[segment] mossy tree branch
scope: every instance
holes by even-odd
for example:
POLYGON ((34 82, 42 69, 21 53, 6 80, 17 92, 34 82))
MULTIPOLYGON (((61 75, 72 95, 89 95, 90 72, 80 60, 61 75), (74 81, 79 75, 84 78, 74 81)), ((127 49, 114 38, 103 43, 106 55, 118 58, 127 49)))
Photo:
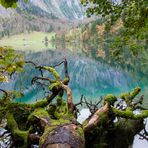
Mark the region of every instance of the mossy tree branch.
POLYGON ((117 117, 122 117, 123 118, 136 120, 143 119, 148 117, 148 110, 141 111, 138 115, 137 113, 137 115, 133 113, 133 111, 128 109, 124 111, 116 109, 117 108, 112 107, 113 112, 114 112, 117 117))
MULTIPOLYGON (((16 137, 17 141, 22 140, 24 146, 26 145, 29 147, 32 143, 39 144, 41 148, 43 148, 55 146, 59 147, 64 145, 64 148, 75 147, 84 147, 86 140, 86 147, 90 147, 89 143, 91 143, 94 148, 96 143, 99 148, 102 144, 102 140, 105 144, 107 137, 111 134, 115 134, 117 137, 118 130, 122 131, 123 135, 127 135, 122 139, 126 143, 124 147, 127 147, 132 143, 134 135, 138 133, 143 127, 143 119, 148 117, 148 110, 141 110, 141 114, 136 115, 132 112, 136 109, 137 105, 142 104, 143 98, 140 98, 136 103, 134 100, 136 96, 140 91, 140 88, 136 88, 132 91, 128 93, 124 93, 121 98, 126 103, 127 107, 125 108, 119 108, 122 103, 118 103, 119 107, 115 107, 116 102, 119 101, 117 97, 111 94, 106 95, 103 99, 102 107, 98 108, 95 108, 90 117, 84 121, 82 125, 77 122, 77 116, 75 116, 76 105, 73 104, 72 91, 68 85, 69 81, 68 70, 65 70, 65 78, 62 80, 60 76, 57 72, 53 67, 41 66, 37 68, 42 69, 49 71, 54 77, 54 81, 50 81, 50 78, 39 77, 35 77, 34 81, 38 80, 43 81, 48 81, 49 83, 48 87, 51 92, 51 94, 42 100, 36 102, 32 104, 17 103, 9 101, 5 104, 1 106, 0 110, 4 111, 8 122, 8 126, 14 138, 16 137), (67 96, 67 100, 65 103, 62 98, 65 90, 67 96), (53 104, 52 100, 56 97, 57 102, 53 104), (115 124, 114 121, 115 117, 119 117, 117 122, 115 124), (122 126, 122 122, 127 127, 125 130, 122 126), (129 140, 125 141, 125 137, 129 137, 130 141, 129 140), (93 144, 91 141, 90 137, 93 137, 93 144), (35 135, 36 131, 39 134, 35 135), (134 132, 131 130, 135 130, 134 132)), ((91 104, 94 105, 93 103, 89 103, 86 99, 84 101, 81 97, 81 103, 77 103, 81 105, 85 102, 90 108, 91 104)), ((68 69, 67 60, 56 65, 57 66, 64 62, 64 68, 68 69)), ((98 103, 101 103, 100 99, 98 103)), ((116 137, 115 139, 112 141, 116 141, 116 137)), ((110 142, 108 139, 108 145, 110 142)), ((1 100, 0 106, 2 102, 1 100)), ((121 145, 118 146, 121 147, 121 145)))
POLYGON ((84 131, 88 131, 87 132, 91 130, 97 126, 99 122, 100 121, 104 118, 105 119, 106 118, 107 120, 108 116, 109 109, 109 105, 107 102, 106 104, 95 112, 91 117, 92 118, 87 119, 89 120, 84 121, 83 125, 84 131))
POLYGON ((18 141, 18 139, 22 141, 23 141, 24 148, 25 147, 27 147, 27 143, 29 132, 30 131, 25 131, 19 130, 18 125, 14 118, 13 114, 9 113, 8 113, 6 117, 7 119, 7 126, 8 128, 11 132, 13 136, 13 140, 16 141, 18 141))

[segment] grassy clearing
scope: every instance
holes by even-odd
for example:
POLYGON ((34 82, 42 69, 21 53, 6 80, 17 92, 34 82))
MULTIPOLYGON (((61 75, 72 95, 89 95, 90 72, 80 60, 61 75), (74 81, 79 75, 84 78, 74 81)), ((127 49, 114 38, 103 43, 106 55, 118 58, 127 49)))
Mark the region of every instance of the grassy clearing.
POLYGON ((5 37, 0 40, 0 46, 11 46, 13 49, 18 50, 24 50, 22 51, 26 50, 39 51, 50 49, 54 49, 56 48, 52 46, 50 42, 47 43, 49 44, 45 46, 45 37, 47 37, 49 41, 50 39, 51 41, 52 36, 56 35, 53 33, 36 32, 33 32, 29 34, 22 33, 24 34, 14 35, 9 37, 5 37))

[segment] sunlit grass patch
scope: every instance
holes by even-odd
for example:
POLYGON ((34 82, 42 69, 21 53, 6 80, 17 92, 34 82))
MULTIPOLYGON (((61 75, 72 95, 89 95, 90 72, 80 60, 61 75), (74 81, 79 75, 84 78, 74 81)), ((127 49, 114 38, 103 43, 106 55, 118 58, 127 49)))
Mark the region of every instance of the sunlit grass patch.
POLYGON ((56 34, 52 33, 36 32, 33 32, 29 34, 22 33, 24 34, 14 35, 9 37, 5 37, 0 40, 0 46, 10 46, 14 48, 16 50, 27 50, 38 51, 50 49, 55 49, 55 48, 50 42, 51 38, 56 34), (45 36, 47 40, 45 43, 45 36))

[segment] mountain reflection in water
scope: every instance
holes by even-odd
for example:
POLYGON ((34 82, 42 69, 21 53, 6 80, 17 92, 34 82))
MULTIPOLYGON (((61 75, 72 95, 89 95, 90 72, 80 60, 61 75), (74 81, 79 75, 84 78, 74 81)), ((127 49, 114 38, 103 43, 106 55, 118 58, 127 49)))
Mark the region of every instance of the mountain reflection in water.
MULTIPOLYGON (((46 50, 48 51, 38 52, 31 52, 33 51, 24 52, 25 59, 30 62, 30 60, 39 65, 52 65, 56 64, 61 61, 62 61, 63 58, 66 58, 68 62, 68 69, 71 81, 70 82, 70 86, 72 90, 73 94, 74 102, 78 102, 81 97, 82 93, 86 98, 90 99, 95 100, 100 98, 100 96, 104 96, 109 93, 114 93, 112 94, 118 95, 123 92, 127 92, 138 86, 142 88, 143 92, 141 92, 147 96, 144 97, 148 96, 145 90, 148 83, 148 82, 143 82, 138 80, 137 73, 132 73, 129 71, 125 71, 118 67, 114 67, 110 64, 88 57, 82 53, 77 53, 71 52, 67 50, 46 50)), ((36 100, 42 99, 45 95, 45 94, 41 87, 38 87, 31 85, 31 80, 34 76, 38 76, 41 74, 34 67, 29 64, 25 67, 26 71, 17 76, 14 82, 13 82, 9 85, 9 89, 14 89, 18 91, 23 91, 25 96, 17 101, 28 102, 32 102, 36 100)), ((61 66, 56 68, 58 72, 62 75, 63 75, 63 66, 61 66)), ((46 76, 50 76, 49 72, 44 72, 45 77, 46 76)), ((7 83, 3 86, 8 88, 7 83)))

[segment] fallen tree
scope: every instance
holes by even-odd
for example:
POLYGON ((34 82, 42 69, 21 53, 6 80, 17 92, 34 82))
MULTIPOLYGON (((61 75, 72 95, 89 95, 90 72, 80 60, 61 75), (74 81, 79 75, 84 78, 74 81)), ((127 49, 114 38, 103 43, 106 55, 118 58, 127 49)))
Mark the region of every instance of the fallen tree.
POLYGON ((75 104, 73 103, 72 92, 68 85, 70 80, 68 73, 68 65, 66 59, 62 62, 54 66, 39 66, 31 62, 26 62, 34 65, 37 70, 38 68, 41 72, 41 77, 34 77, 32 80, 32 84, 36 83, 39 84, 44 84, 45 81, 50 84, 48 86, 51 93, 45 98, 32 104, 27 104, 12 102, 11 99, 15 94, 1 89, 0 91, 4 94, 0 101, 0 119, 7 118, 7 124, 6 128, 11 132, 13 141, 12 146, 17 147, 23 147, 27 148, 35 144, 42 148, 53 148, 57 147, 62 148, 85 148, 83 147, 93 148, 97 147, 126 148, 133 144, 134 137, 136 134, 140 134, 142 138, 148 139, 148 134, 145 129, 144 119, 148 117, 148 110, 142 107, 143 97, 142 95, 139 99, 135 101, 135 98, 139 93, 141 89, 136 87, 132 92, 122 94, 118 99, 115 95, 109 94, 94 104, 92 102, 88 102, 83 95, 79 103, 75 104), (78 105, 85 105, 90 109, 91 116, 87 119, 81 124, 77 122, 78 110, 78 105), (63 80, 54 68, 60 65, 64 62, 64 74, 65 76, 63 80), (52 79, 43 76, 43 71, 47 71, 53 75, 52 79), (67 95, 67 101, 63 101, 63 97, 65 91, 67 95), (137 110, 139 110, 138 115, 133 112, 137 110), (142 131, 144 128, 144 133, 140 133, 142 131), (56 102, 52 101, 56 99, 56 102))

